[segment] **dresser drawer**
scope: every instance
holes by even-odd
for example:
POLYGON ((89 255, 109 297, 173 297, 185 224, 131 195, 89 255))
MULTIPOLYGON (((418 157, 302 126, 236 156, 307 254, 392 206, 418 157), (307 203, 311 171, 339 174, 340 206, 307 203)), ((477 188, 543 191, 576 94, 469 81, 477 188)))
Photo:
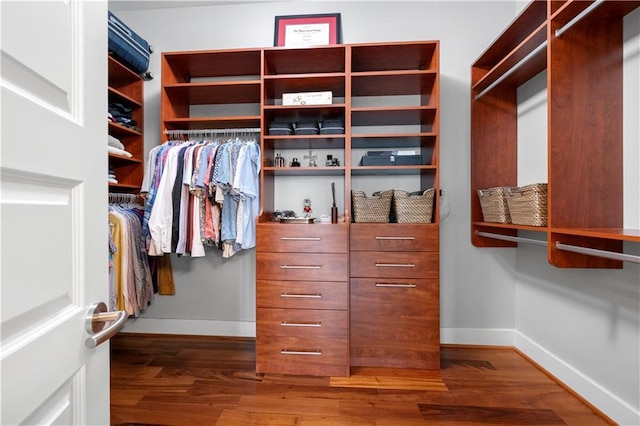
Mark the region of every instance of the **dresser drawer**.
POLYGON ((348 277, 348 263, 346 254, 323 254, 301 253, 278 253, 258 252, 256 255, 256 279, 261 280, 332 281, 347 281, 348 277))
POLYGON ((327 309, 348 310, 348 282, 338 282, 292 281, 257 280, 256 287, 256 301, 257 307, 280 308, 313 309, 327 309))
POLYGON ((383 323, 402 317, 407 318, 424 318, 435 321, 439 320, 439 284, 437 280, 408 278, 380 279, 374 278, 351 278, 350 312, 352 322, 356 319, 361 320, 379 321, 383 323), (376 306, 373 311, 371 306, 376 306))
POLYGON ((256 251, 305 253, 347 253, 348 245, 348 225, 344 224, 291 224, 269 223, 259 223, 256 228, 256 251))
POLYGON ((437 280, 421 279, 401 279, 385 280, 352 278, 351 283, 350 314, 350 343, 351 365, 359 366, 438 369, 439 365, 439 286, 437 280))
POLYGON ((318 338, 330 337, 333 338, 347 338, 349 325, 348 315, 347 311, 314 310, 258 308, 256 322, 256 334, 263 336, 282 336, 295 337, 318 338))
MULTIPOLYGON (((439 334, 436 330, 432 332, 422 332, 417 340, 401 340, 391 334, 391 338, 385 340, 386 333, 371 334, 369 335, 357 333, 350 341, 350 366, 389 368, 422 369, 435 370, 440 369, 440 355, 439 334)), ((418 322, 415 326, 421 326, 418 322)))
POLYGON ((435 224, 375 224, 353 223, 350 227, 350 251, 357 251, 367 250, 372 251, 439 251, 439 226, 435 224))
POLYGON ((258 334, 256 340, 256 369, 258 373, 293 374, 328 376, 349 376, 349 351, 347 339, 321 338, 323 339, 294 337, 266 336, 258 334))
POLYGON ((409 278, 413 277, 430 278, 439 278, 439 256, 438 252, 407 252, 353 251, 350 257, 350 276, 356 277, 399 278, 409 278))

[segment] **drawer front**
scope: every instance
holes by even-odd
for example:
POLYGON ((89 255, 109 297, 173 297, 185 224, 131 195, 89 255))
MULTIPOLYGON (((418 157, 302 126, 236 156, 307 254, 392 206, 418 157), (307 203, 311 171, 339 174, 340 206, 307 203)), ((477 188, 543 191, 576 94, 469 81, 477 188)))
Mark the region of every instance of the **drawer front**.
POLYGON ((373 251, 439 251, 439 226, 435 224, 371 224, 355 223, 350 225, 350 251, 360 251, 364 250, 373 251))
POLYGON ((348 310, 348 285, 347 281, 341 282, 288 281, 261 280, 257 280, 256 287, 256 301, 257 307, 278 308, 315 309, 348 310))
POLYGON ((349 376, 349 351, 347 339, 337 339, 327 338, 319 339, 311 338, 262 336, 258 334, 256 340, 256 369, 258 373, 293 374, 328 376, 349 376))
POLYGON ((439 320, 439 282, 433 279, 396 278, 392 279, 365 278, 352 278, 350 284, 350 312, 352 321, 361 315, 362 319, 381 317, 388 320, 407 318, 426 318, 430 320, 439 320))
POLYGON ((256 230, 256 251, 275 252, 312 253, 347 253, 348 247, 348 224, 295 224, 259 223, 256 230))
POLYGON ((256 320, 256 333, 260 336, 280 336, 310 338, 348 338, 348 333, 349 323, 347 311, 314 310, 258 308, 256 320))
POLYGON ((299 253, 274 253, 260 252, 256 254, 256 278, 263 280, 327 281, 347 281, 348 277, 348 263, 346 254, 321 254, 299 253))
POLYGON ((350 366, 371 367, 439 370, 440 366, 439 334, 430 334, 422 333, 424 340, 407 341, 394 338, 382 341, 380 335, 367 336, 358 334, 355 338, 351 336, 350 345, 350 366))
POLYGON ((356 366, 439 369, 439 288, 437 280, 419 279, 396 279, 381 286, 379 279, 351 279, 350 317, 350 342, 351 364, 356 366))
POLYGON ((432 278, 437 279, 439 276, 439 256, 438 252, 384 252, 374 251, 370 252, 362 251, 353 251, 350 257, 350 276, 356 277, 399 278, 409 278, 413 277, 424 278, 432 278))

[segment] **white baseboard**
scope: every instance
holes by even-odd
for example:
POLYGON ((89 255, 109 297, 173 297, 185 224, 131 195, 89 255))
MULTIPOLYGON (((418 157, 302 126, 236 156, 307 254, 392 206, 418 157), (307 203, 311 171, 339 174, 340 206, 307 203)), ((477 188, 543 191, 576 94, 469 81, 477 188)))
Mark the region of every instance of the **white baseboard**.
POLYGON ((227 321, 207 320, 173 319, 137 318, 130 318, 120 332, 127 333, 171 334, 184 335, 199 335, 210 336, 255 337, 256 333, 255 328, 255 322, 251 321, 227 321))
MULTIPOLYGON (((640 413, 628 404, 615 396, 585 375, 526 336, 513 329, 487 329, 441 328, 441 344, 474 345, 515 347, 552 375, 617 423, 621 425, 640 425, 640 413)), ((198 320, 163 319, 143 318, 130 318, 121 332, 138 333, 196 335, 248 337, 255 337, 255 322, 198 320)))
POLYGON ((496 346, 507 346, 511 347, 515 346, 515 330, 511 329, 474 329, 452 328, 441 328, 440 335, 441 344, 475 345, 496 346))
POLYGON ((516 332, 516 342, 514 346, 556 378, 621 426, 626 425, 640 425, 640 412, 604 388, 587 376, 521 333, 516 332))

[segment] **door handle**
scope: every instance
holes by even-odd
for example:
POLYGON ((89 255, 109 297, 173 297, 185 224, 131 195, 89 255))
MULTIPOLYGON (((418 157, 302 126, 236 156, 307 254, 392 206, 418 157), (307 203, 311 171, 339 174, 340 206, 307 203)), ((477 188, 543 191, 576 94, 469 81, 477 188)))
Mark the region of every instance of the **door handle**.
POLYGON ((100 344, 108 340, 116 334, 123 326, 128 317, 126 310, 108 312, 105 302, 97 302, 90 306, 85 317, 85 329, 90 336, 86 339, 85 344, 88 348, 94 348, 100 344), (108 327, 104 328, 107 322, 111 323, 108 327))

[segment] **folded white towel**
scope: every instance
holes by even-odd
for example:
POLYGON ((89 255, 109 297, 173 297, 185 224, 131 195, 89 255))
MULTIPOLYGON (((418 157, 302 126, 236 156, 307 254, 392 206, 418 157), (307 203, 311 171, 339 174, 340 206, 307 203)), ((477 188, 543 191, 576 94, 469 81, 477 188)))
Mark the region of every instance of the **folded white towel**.
POLYGON ((108 146, 108 152, 111 153, 128 157, 130 158, 134 156, 133 155, 127 151, 123 149, 119 149, 111 146, 108 146))

